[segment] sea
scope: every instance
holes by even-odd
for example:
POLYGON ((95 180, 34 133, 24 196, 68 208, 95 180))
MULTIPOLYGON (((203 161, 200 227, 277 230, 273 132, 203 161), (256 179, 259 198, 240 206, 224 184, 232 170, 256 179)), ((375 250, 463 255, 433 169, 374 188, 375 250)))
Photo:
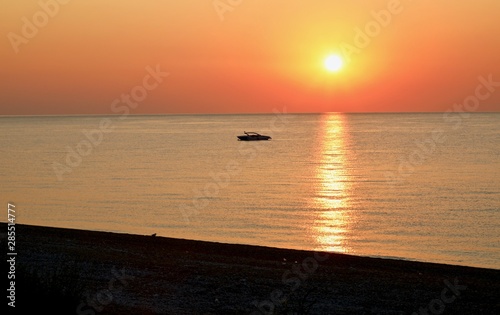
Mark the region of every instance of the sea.
POLYGON ((1 221, 7 222, 7 203, 15 204, 16 223, 21 224, 150 235, 237 244, 246 244, 284 248, 345 253, 362 256, 391 258, 500 269, 500 113, 357 113, 287 114, 285 107, 270 114, 79 116, 0 116, 0 194, 4 210, 1 221), (237 141, 246 130, 272 136, 269 141, 237 141))

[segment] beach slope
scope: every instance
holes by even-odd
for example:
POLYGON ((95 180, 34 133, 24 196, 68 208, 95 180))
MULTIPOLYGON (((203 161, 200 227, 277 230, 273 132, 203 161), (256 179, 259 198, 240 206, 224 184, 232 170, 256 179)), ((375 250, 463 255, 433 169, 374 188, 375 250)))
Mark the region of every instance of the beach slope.
MULTIPOLYGON (((16 224, 16 255, 15 275, 16 313, 33 306, 39 311, 48 311, 55 314, 318 314, 500 314, 500 270, 388 259, 362 257, 244 245, 236 245, 159 237, 34 226, 16 224)), ((2 247, 7 251, 6 224, 2 222, 2 247)))

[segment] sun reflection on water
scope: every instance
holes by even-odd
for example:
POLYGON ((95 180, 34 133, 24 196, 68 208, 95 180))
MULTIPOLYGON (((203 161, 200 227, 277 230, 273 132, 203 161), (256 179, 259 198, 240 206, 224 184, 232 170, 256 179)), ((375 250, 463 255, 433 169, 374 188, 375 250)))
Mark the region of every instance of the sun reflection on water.
POLYGON ((322 133, 320 136, 322 140, 321 149, 318 155, 319 162, 315 175, 317 182, 315 190, 314 207, 317 212, 314 223, 314 234, 317 244, 317 249, 321 250, 339 252, 349 252, 346 236, 351 219, 349 216, 349 209, 351 185, 350 178, 348 171, 348 162, 346 146, 347 139, 345 115, 335 113, 323 115, 322 126, 322 133))

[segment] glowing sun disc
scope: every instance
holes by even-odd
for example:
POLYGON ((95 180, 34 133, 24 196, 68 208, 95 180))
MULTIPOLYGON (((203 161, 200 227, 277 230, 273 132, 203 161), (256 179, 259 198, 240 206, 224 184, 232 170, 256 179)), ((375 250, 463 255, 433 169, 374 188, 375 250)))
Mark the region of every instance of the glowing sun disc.
POLYGON ((333 72, 338 71, 342 68, 343 62, 340 56, 336 55, 331 55, 327 57, 324 62, 325 68, 329 71, 333 72))

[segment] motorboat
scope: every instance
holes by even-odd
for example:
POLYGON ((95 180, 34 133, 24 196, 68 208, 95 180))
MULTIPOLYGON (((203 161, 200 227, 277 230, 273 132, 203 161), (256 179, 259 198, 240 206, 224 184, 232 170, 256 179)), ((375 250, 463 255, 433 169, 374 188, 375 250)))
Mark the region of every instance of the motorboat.
POLYGON ((267 140, 272 139, 270 136, 262 135, 258 133, 254 132, 245 132, 244 130, 244 135, 237 136, 238 139, 242 141, 248 141, 267 140))

